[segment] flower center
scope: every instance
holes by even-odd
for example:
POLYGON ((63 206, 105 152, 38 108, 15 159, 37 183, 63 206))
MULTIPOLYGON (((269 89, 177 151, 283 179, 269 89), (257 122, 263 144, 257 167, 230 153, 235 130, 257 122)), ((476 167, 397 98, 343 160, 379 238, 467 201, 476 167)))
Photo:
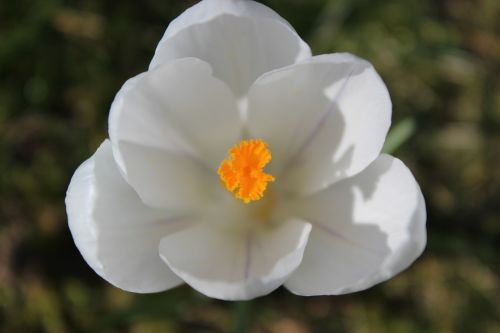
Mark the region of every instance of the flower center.
POLYGON ((260 139, 254 139, 252 140, 242 140, 239 144, 232 147, 229 151, 229 157, 221 162, 218 170, 221 180, 228 191, 232 192, 239 199, 247 203, 261 199, 267 187, 268 182, 276 180, 273 176, 264 172, 263 169, 270 161, 272 157, 266 143, 260 139))

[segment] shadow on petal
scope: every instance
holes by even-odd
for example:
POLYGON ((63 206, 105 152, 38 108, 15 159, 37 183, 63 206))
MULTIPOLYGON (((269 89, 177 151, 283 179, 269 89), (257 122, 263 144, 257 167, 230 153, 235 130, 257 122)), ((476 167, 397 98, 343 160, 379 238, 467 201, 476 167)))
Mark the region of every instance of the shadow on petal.
POLYGON ((362 290, 393 276, 411 264, 421 253, 425 245, 425 207, 420 190, 412 175, 402 162, 387 155, 382 155, 365 170, 354 177, 345 179, 325 189, 298 202, 296 206, 296 215, 314 225, 301 265, 286 284, 289 289, 296 293, 304 295, 339 294, 362 290))

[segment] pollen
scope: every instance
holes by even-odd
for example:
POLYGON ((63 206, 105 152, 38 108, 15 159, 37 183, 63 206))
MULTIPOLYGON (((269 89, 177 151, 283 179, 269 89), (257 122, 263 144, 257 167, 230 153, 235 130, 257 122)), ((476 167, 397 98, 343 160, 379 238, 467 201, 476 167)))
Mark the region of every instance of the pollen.
POLYGON ((226 189, 234 194, 236 198, 240 199, 247 204, 262 198, 269 182, 276 180, 272 175, 266 174, 263 170, 266 165, 271 161, 272 155, 265 142, 260 139, 253 139, 251 140, 242 140, 239 144, 232 147, 229 151, 229 157, 221 162, 218 171, 221 180, 226 189))

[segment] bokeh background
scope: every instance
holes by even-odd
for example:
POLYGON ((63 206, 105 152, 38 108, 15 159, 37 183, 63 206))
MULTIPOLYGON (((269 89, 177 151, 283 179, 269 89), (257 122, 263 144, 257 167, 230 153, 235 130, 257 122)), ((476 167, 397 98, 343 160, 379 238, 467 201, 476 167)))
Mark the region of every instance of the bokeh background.
POLYGON ((367 291, 345 296, 304 298, 295 296, 283 289, 253 301, 234 303, 209 299, 186 287, 151 295, 137 295, 121 291, 102 280, 86 265, 73 243, 68 229, 63 200, 70 177, 78 165, 92 154, 107 134, 107 115, 112 98, 126 79, 146 70, 155 48, 169 21, 195 1, 33 0, 1 0, 0 8, 0 332, 12 333, 113 332, 282 332, 287 333, 340 332, 500 332, 500 0, 262 0, 290 21, 316 54, 347 50, 370 60, 386 82, 393 100, 393 128, 385 149, 402 159, 412 170, 421 185, 428 206, 428 246, 421 258, 404 273, 367 291))

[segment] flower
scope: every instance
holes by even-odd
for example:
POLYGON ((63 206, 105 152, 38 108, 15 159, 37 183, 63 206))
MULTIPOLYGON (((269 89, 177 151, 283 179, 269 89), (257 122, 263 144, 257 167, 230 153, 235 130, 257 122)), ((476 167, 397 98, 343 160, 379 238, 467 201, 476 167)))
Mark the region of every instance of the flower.
POLYGON ((253 1, 204 0, 183 13, 169 25, 157 48, 148 71, 128 80, 115 97, 109 116, 109 138, 76 171, 69 186, 66 198, 69 226, 76 245, 87 262, 100 276, 119 288, 138 293, 158 292, 186 283, 209 297, 231 300, 249 299, 266 294, 282 285, 298 295, 333 295, 363 290, 391 277, 408 267, 423 251, 426 241, 424 200, 418 185, 411 173, 401 161, 381 152, 391 119, 391 101, 385 85, 370 63, 347 53, 312 56, 309 48, 286 21, 270 9, 253 1))

